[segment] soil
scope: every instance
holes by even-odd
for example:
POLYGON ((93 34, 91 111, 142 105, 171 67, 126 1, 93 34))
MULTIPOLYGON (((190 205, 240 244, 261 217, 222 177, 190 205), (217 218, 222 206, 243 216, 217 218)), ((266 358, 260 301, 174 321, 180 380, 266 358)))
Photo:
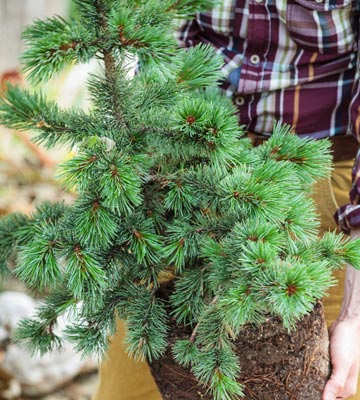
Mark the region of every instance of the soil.
MULTIPOLYGON (((259 329, 249 325, 245 326, 240 335, 235 342, 242 370, 239 379, 243 386, 246 400, 320 400, 323 388, 330 373, 329 348, 328 334, 321 301, 315 305, 313 312, 303 318, 296 326, 296 330, 290 334, 283 328, 280 318, 269 318, 259 329)), ((198 384, 191 372, 183 368, 174 362, 171 353, 171 347, 176 340, 187 337, 191 334, 188 328, 179 329, 175 322, 171 320, 171 329, 168 348, 163 358, 153 362, 150 366, 152 373, 164 399, 179 400, 212 400, 206 389, 198 384)))

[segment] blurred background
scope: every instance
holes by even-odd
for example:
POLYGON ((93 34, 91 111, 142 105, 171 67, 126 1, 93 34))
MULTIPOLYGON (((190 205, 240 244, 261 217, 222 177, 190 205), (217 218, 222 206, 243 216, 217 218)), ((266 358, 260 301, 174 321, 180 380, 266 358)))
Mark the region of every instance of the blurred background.
MULTIPOLYGON (((20 318, 32 313, 39 300, 32 297, 15 278, 0 279, 0 399, 26 400, 30 399, 53 400, 89 400, 94 392, 97 384, 97 361, 92 359, 81 359, 69 346, 61 353, 52 353, 43 358, 33 357, 19 345, 11 343, 9 339, 20 318)), ((66 149, 54 149, 47 151, 34 145, 31 141, 31 133, 12 131, 0 126, 0 216, 16 211, 31 213, 35 206, 45 200, 56 201, 60 199, 71 202, 71 195, 63 193, 55 177, 57 164, 71 155, 66 149)), ((21 71, 20 57, 25 44, 21 41, 21 33, 33 20, 55 15, 68 16, 72 13, 73 5, 70 0, 0 0, 0 97, 5 93, 7 82, 26 86, 26 81, 21 71)), ((73 105, 87 107, 84 85, 87 73, 94 70, 95 65, 82 65, 68 68, 47 84, 44 90, 50 97, 57 100, 62 106, 69 107, 73 105)))

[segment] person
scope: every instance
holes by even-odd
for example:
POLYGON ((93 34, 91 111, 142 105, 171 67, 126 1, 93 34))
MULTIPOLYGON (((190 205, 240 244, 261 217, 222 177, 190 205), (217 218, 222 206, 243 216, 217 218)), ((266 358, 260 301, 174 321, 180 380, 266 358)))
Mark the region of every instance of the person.
MULTIPOLYGON (((177 33, 181 46, 189 47, 201 43, 211 43, 224 58, 222 89, 234 100, 237 106, 240 120, 256 144, 270 135, 275 121, 290 124, 299 136, 317 139, 331 138, 335 167, 331 178, 320 181, 314 189, 314 196, 320 210, 323 231, 336 227, 333 214, 338 225, 343 231, 354 237, 360 236, 360 154, 356 157, 360 128, 359 42, 360 0, 223 0, 211 11, 197 14, 194 19, 185 23, 177 33), (350 203, 347 195, 350 189, 350 203)), ((325 387, 322 400, 347 399, 360 399, 359 395, 355 397, 360 364, 360 272, 348 265, 345 276, 339 276, 340 281, 344 281, 344 296, 340 285, 330 291, 330 296, 325 301, 325 312, 330 328, 330 348, 332 373, 325 387)), ((101 365, 99 386, 94 400, 162 400, 145 365, 135 364, 121 353, 122 335, 113 337, 107 360, 101 365)))

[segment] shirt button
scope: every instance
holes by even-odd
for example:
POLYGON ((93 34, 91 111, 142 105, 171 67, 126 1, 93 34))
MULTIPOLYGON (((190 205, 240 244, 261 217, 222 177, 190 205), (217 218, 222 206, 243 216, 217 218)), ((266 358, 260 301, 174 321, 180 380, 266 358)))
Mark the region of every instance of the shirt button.
POLYGON ((244 105, 245 101, 244 97, 238 96, 237 95, 235 99, 235 103, 237 106, 241 106, 244 105))
POLYGON ((250 62, 255 65, 259 63, 260 61, 260 57, 258 55, 254 54, 250 57, 250 62))

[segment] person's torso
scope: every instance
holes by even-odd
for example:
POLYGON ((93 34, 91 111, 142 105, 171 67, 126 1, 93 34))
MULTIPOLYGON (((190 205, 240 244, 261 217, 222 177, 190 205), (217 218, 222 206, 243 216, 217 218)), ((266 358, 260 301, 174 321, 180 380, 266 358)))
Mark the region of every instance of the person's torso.
POLYGON ((197 33, 195 42, 212 43, 223 55, 225 62, 223 70, 226 81, 223 88, 236 97, 235 101, 239 108, 241 122, 247 125, 249 130, 257 132, 270 132, 274 119, 291 124, 301 134, 320 137, 345 133, 348 128, 350 103, 353 96, 357 57, 359 12, 360 0, 223 0, 212 11, 196 14, 197 33))

